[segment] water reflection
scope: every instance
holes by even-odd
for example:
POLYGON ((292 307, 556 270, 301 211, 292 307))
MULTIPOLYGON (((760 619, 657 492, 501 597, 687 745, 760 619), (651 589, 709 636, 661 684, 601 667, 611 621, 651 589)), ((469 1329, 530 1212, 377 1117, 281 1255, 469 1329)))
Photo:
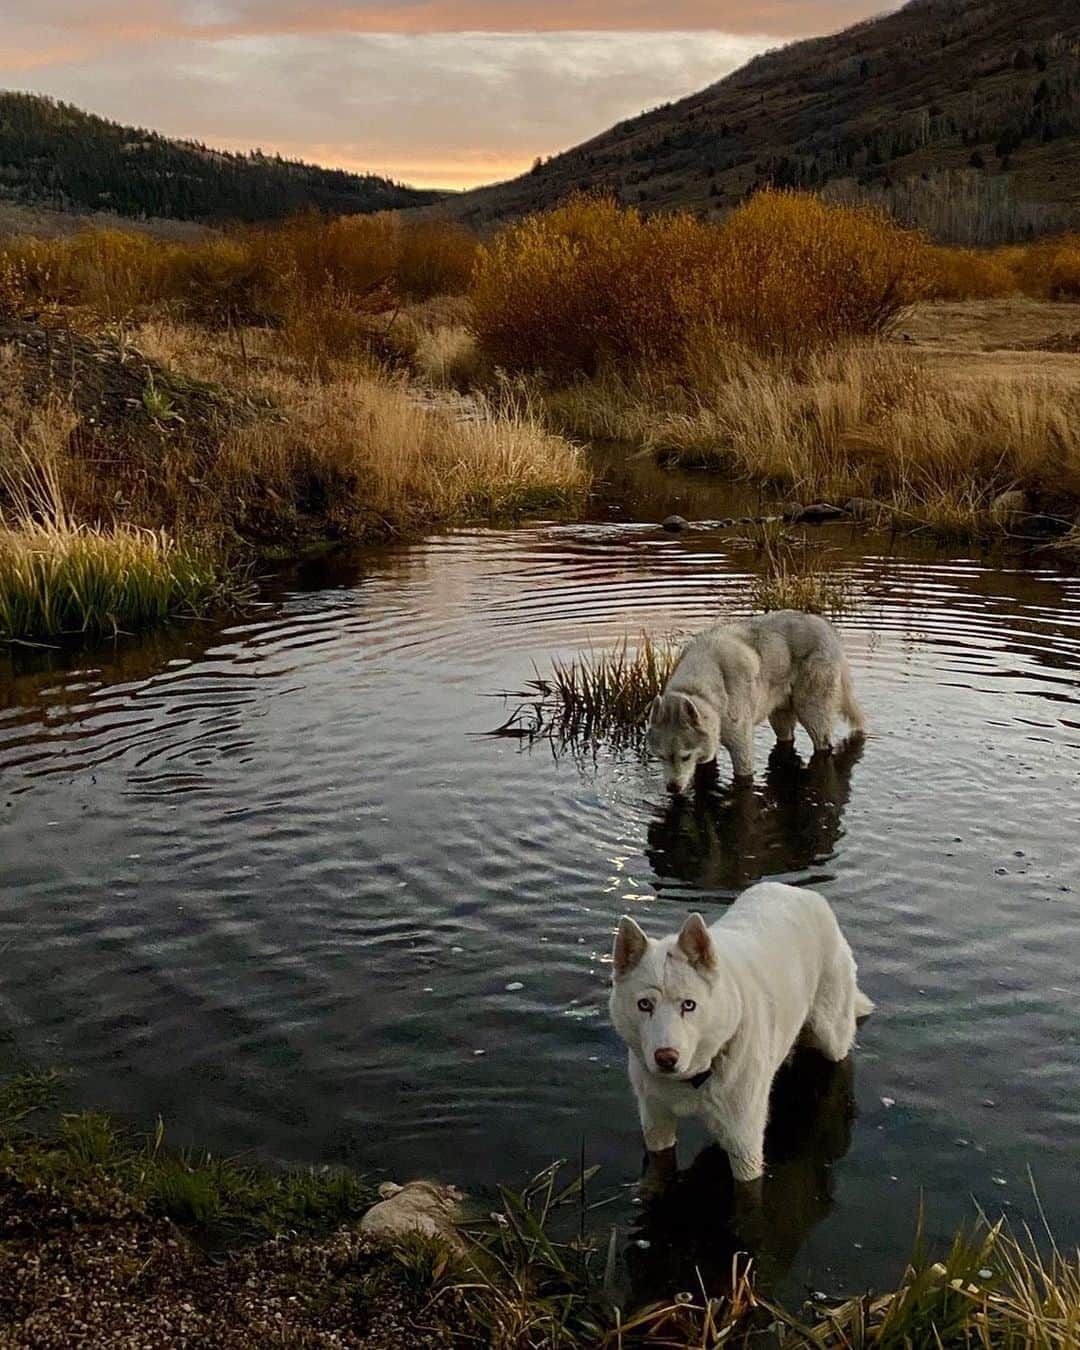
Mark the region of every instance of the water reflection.
POLYGON ((762 877, 796 872, 828 862, 843 832, 842 817, 850 797, 852 772, 862 756, 866 739, 857 735, 844 740, 831 755, 814 755, 807 761, 790 747, 773 747, 762 784, 735 787, 699 784, 697 792, 671 801, 649 827, 646 854, 657 876, 668 883, 673 879, 701 891, 736 891, 762 877))
POLYGON ((769 1290, 790 1271, 810 1231, 830 1212, 833 1202, 831 1166, 845 1155, 850 1145, 855 1109, 852 1060, 833 1065, 811 1050, 801 1050, 776 1077, 766 1138, 766 1174, 759 1186, 735 1186, 725 1152, 714 1144, 704 1148, 686 1169, 675 1174, 663 1187, 653 1187, 626 1250, 626 1265, 635 1302, 669 1297, 673 1290, 699 1291, 702 1285, 713 1295, 729 1287, 736 1253, 748 1253, 753 1257, 758 1289, 769 1290))

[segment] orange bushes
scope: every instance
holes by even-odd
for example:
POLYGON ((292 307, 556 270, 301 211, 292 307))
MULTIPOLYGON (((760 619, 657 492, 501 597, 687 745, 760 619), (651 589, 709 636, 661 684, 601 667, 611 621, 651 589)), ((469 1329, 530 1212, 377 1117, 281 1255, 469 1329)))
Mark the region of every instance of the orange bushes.
POLYGON ((764 192, 717 227, 683 214, 646 218, 611 201, 577 197, 555 211, 530 217, 502 233, 479 254, 472 292, 474 327, 482 350, 495 362, 510 369, 540 369, 557 375, 591 374, 604 365, 626 368, 650 364, 684 369, 703 345, 732 341, 763 353, 798 355, 848 337, 882 331, 906 303, 922 294, 928 286, 924 241, 875 212, 832 207, 803 194, 764 192))
POLYGON ((186 316, 205 322, 282 322, 310 297, 331 291, 336 301, 364 309, 401 299, 426 298, 435 293, 460 293, 467 287, 476 248, 474 238, 460 226, 434 221, 410 222, 389 214, 326 218, 311 212, 272 228, 250 228, 188 242, 168 242, 121 231, 87 231, 63 240, 19 239, 0 245, 0 273, 19 279, 21 294, 31 301, 85 306, 108 319, 127 317, 152 305, 169 304, 186 316))
POLYGON ((1022 290, 1029 295, 1056 300, 1080 300, 1080 235, 1075 234, 1036 243, 1021 249, 1002 250, 1010 256, 1010 262, 1022 290))
POLYGON ((578 196, 551 212, 533 215, 501 232, 479 255, 471 293, 473 326, 482 349, 496 364, 512 370, 542 369, 557 374, 592 373, 602 364, 633 365, 660 358, 685 344, 716 241, 716 230, 684 214, 644 219, 636 211, 619 208, 613 201, 578 196))
POLYGON ((906 305, 925 296, 929 283, 924 237, 900 227, 884 213, 873 209, 831 206, 808 194, 767 191, 757 194, 720 227, 718 267, 714 282, 718 293, 717 310, 722 325, 744 345, 764 353, 792 354, 830 346, 843 339, 882 333, 906 305))
POLYGON ((929 286, 927 298, 945 300, 986 299, 999 297, 1014 292, 1017 287, 1016 276, 999 250, 994 252, 948 247, 932 247, 927 250, 927 264, 929 275, 929 286))

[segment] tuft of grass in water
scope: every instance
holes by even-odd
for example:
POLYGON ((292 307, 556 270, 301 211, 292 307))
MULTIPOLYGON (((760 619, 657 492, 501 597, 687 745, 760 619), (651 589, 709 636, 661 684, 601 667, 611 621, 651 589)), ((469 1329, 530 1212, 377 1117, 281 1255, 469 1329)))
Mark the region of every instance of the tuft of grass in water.
POLYGON ((164 532, 124 525, 82 526, 62 517, 44 521, 27 519, 14 526, 0 526, 0 640, 40 640, 68 634, 109 635, 124 629, 145 629, 172 617, 202 613, 224 593, 227 572, 220 557, 210 547, 180 543, 164 532))
POLYGON ((554 660, 550 677, 534 681, 534 688, 552 698, 556 704, 555 720, 561 734, 586 737, 638 726, 643 723, 652 700, 661 692, 674 670, 681 653, 678 647, 669 642, 658 642, 643 633, 634 648, 627 637, 610 650, 585 654, 567 661, 554 660))
POLYGON ((753 581, 751 591, 754 607, 767 612, 782 609, 789 609, 835 617, 842 614, 851 607, 853 597, 851 584, 842 577, 815 564, 815 555, 805 539, 795 542, 788 541, 781 533, 762 526, 754 545, 762 556, 762 572, 753 581))

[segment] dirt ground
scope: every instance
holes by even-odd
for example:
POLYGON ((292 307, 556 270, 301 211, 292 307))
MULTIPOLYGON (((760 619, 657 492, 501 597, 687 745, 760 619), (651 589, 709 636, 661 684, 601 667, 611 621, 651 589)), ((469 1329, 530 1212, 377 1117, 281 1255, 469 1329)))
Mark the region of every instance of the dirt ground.
POLYGON ((1037 300, 1017 295, 1000 299, 951 302, 930 302, 916 306, 902 319, 891 339, 934 369, 951 373, 959 380, 1024 379, 1080 388, 1080 304, 1037 300))

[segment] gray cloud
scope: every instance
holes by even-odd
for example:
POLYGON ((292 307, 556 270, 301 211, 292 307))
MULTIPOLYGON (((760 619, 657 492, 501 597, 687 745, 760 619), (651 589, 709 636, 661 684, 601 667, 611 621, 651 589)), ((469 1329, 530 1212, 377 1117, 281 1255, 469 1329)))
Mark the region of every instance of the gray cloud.
MULTIPOLYGON (((112 118, 227 147, 251 147, 387 173, 416 183, 455 186, 506 177, 526 167, 534 155, 552 153, 589 137, 620 119, 713 82, 775 40, 709 32, 491 33, 256 35, 214 39, 168 38, 109 44, 74 56, 63 47, 78 47, 79 33, 50 33, 54 57, 39 28, 36 38, 44 59, 32 67, 18 64, 17 41, 0 51, 0 86, 27 88, 61 97, 112 118)), ((206 21, 219 20, 225 6, 203 5, 206 21)))

